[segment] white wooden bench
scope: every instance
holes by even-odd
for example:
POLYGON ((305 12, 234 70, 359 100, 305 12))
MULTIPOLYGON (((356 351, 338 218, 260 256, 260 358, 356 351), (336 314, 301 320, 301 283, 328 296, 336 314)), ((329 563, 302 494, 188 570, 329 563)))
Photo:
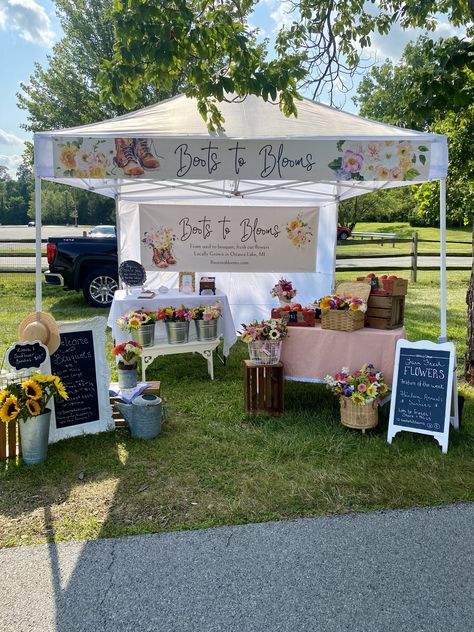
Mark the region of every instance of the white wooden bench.
POLYGON ((221 341, 221 337, 214 340, 202 342, 196 340, 181 344, 170 344, 166 342, 155 344, 152 346, 143 348, 142 357, 142 381, 146 383, 146 368, 158 357, 162 356, 189 353, 198 353, 204 357, 207 361, 209 375, 212 381, 214 378, 213 355, 214 351, 221 341))

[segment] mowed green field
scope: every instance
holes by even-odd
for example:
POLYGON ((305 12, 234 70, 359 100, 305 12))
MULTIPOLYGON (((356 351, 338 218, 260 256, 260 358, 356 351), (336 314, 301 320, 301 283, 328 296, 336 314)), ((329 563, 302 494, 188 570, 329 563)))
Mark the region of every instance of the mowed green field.
MULTIPOLYGON (((338 402, 323 385, 290 382, 285 384, 285 414, 280 418, 248 417, 243 410, 242 360, 247 357, 246 347, 240 342, 233 347, 226 367, 216 362, 216 380, 210 382, 202 357, 174 356, 157 360, 146 375, 162 381, 162 394, 166 398, 169 415, 158 439, 146 442, 131 439, 126 430, 66 440, 50 446, 48 460, 42 465, 29 467, 13 460, 0 465, 0 546, 5 546, 144 533, 320 515, 469 501, 474 500, 474 390, 461 384, 465 402, 461 430, 451 432, 448 455, 443 455, 434 439, 402 432, 390 447, 386 442, 387 419, 383 419, 376 430, 363 434, 340 426, 338 402)), ((405 321, 409 339, 436 339, 439 334, 439 285, 437 272, 419 272, 419 282, 409 286, 405 321)), ((18 322, 34 309, 34 290, 30 279, 5 274, 0 280, 0 354, 15 340, 18 322)), ((455 343, 461 370, 466 338, 466 290, 470 271, 448 272, 448 337, 455 343)), ((74 320, 101 314, 86 304, 80 295, 46 287, 43 307, 59 320, 74 320)), ((353 278, 347 273, 337 273, 338 280, 353 278)))

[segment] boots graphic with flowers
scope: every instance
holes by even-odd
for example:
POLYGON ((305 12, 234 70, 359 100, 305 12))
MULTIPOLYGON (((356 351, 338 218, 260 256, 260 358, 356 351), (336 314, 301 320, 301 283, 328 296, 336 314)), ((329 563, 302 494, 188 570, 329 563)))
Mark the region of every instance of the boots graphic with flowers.
POLYGON ((153 251, 152 260, 156 267, 161 268, 163 269, 168 267, 168 264, 165 259, 164 254, 164 250, 162 249, 157 248, 153 248, 153 251))
POLYGON ((114 164, 123 170, 124 175, 129 176, 139 176, 144 174, 144 171, 138 163, 134 151, 134 139, 126 138, 115 138, 115 146, 116 154, 114 158, 114 164))
POLYGON ((148 145, 148 139, 139 138, 135 140, 134 149, 135 155, 137 159, 141 166, 145 169, 154 170, 158 170, 160 167, 160 163, 158 159, 153 155, 148 145))

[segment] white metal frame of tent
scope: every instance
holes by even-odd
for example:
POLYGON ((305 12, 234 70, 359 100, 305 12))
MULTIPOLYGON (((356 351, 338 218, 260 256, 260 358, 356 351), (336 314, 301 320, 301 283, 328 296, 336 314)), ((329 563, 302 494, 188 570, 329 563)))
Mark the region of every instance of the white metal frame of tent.
POLYGON ((308 207, 332 204, 336 213, 340 201, 372 191, 434 180, 440 180, 440 341, 446 340, 446 182, 448 159, 446 136, 408 130, 368 120, 305 99, 298 105, 298 117, 286 118, 277 107, 252 96, 243 101, 223 102, 220 107, 225 119, 225 132, 209 132, 197 109, 195 100, 180 95, 157 104, 117 118, 89 125, 35 134, 36 306, 40 312, 42 304, 41 245, 41 180, 45 179, 89 190, 114 198, 117 202, 118 226, 121 203, 151 203, 171 205, 201 204, 231 206, 252 205, 265 207, 280 206, 308 207), (116 139, 147 139, 157 148, 156 155, 160 157, 160 168, 152 174, 145 172, 139 177, 127 176, 111 157, 116 139), (400 176, 396 166, 392 169, 367 167, 367 171, 354 177, 352 171, 363 161, 360 146, 376 153, 394 145, 414 152, 412 161, 418 168, 400 176), (66 170, 60 159, 64 147, 71 147, 77 163, 80 157, 79 147, 85 156, 98 156, 103 168, 92 173, 85 162, 80 170, 73 160, 66 170), (352 155, 353 165, 348 167, 333 160, 343 145, 352 149, 343 155, 352 155), (416 156, 416 148, 425 153, 416 156), (266 165, 262 171, 262 155, 266 165), (183 167, 183 154, 187 161, 183 167))

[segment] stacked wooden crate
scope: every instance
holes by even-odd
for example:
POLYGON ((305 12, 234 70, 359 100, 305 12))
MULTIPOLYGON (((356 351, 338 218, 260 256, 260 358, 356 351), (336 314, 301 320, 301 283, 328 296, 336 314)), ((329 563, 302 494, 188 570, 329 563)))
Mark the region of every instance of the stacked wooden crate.
POLYGON ((397 278, 391 279, 379 280, 379 288, 372 288, 368 301, 368 306, 366 314, 366 326, 381 329, 395 329, 403 326, 404 322, 405 296, 407 292, 408 282, 406 279, 397 278))

